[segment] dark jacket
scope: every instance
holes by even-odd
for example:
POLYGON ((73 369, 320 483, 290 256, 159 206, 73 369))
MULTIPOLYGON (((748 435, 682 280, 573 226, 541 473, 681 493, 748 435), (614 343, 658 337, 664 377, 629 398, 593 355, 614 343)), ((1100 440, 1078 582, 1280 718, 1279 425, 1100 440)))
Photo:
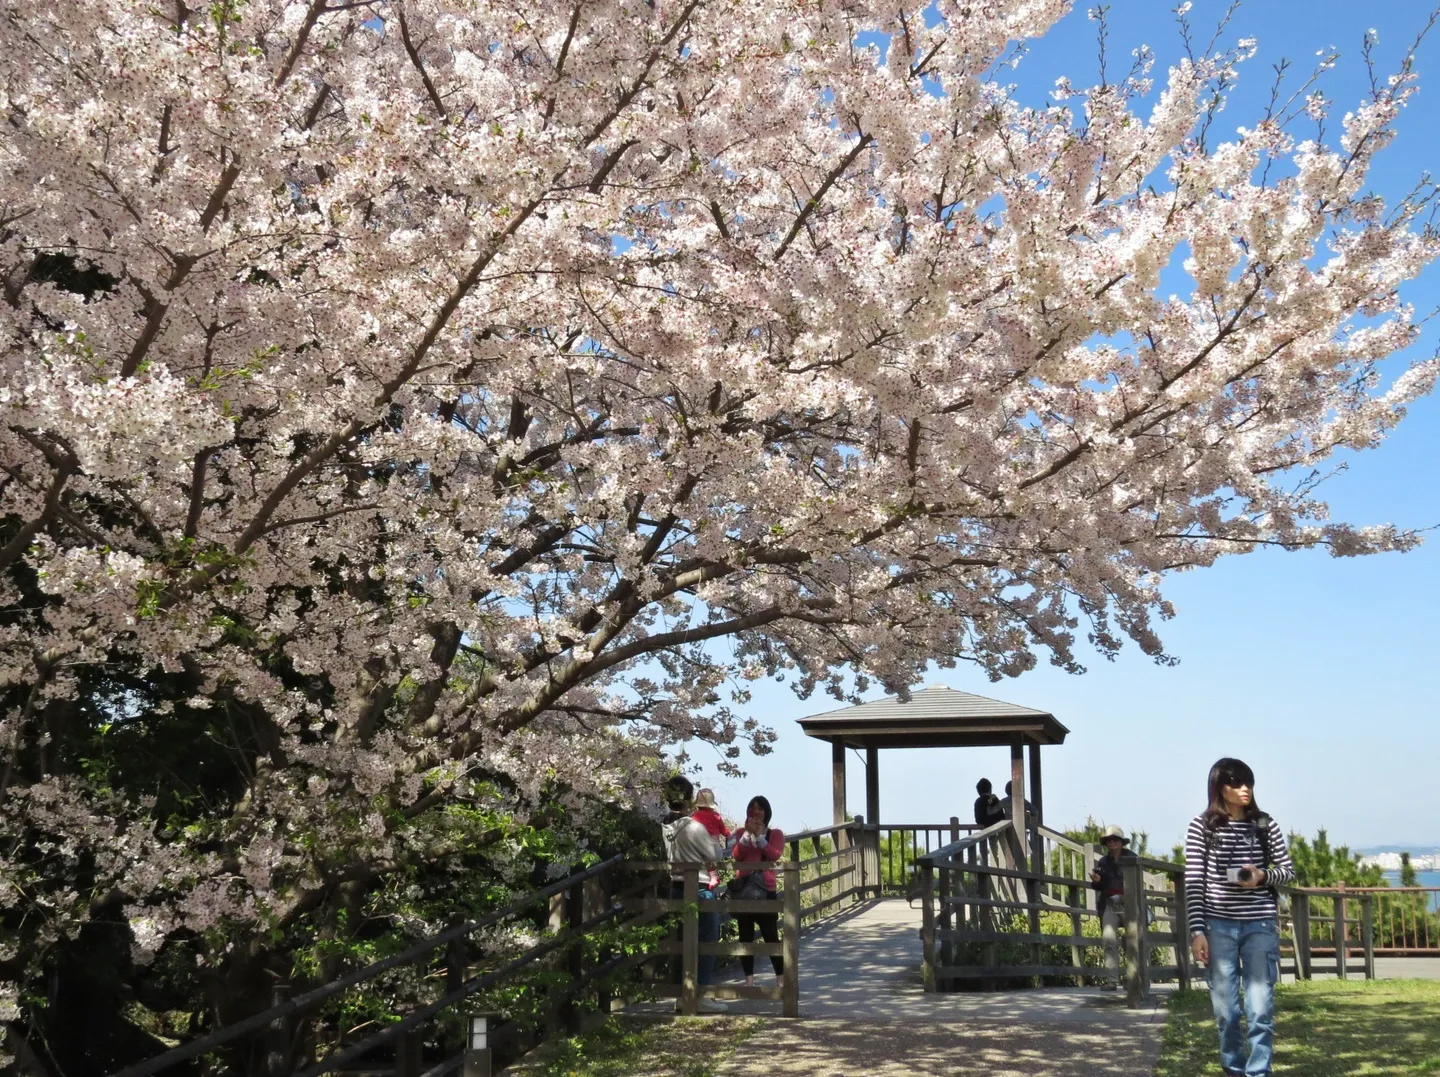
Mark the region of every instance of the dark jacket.
POLYGON ((976 825, 984 829, 1006 818, 998 797, 992 793, 977 797, 974 803, 974 814, 976 825))
POLYGON ((1133 855, 1123 851, 1118 861, 1107 854, 1095 860, 1094 871, 1100 875, 1100 882, 1091 884, 1098 893, 1103 896, 1117 895, 1125 893, 1123 868, 1126 862, 1133 859, 1133 855))

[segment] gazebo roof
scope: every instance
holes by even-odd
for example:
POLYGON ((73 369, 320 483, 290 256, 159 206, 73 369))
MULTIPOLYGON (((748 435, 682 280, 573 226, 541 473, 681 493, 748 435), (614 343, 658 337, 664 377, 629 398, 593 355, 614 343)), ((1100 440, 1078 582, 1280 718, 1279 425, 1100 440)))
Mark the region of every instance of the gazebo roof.
POLYGON ((1062 744, 1069 730, 1050 713, 933 684, 913 693, 907 703, 893 697, 813 715, 798 721, 806 735, 859 748, 966 747, 1010 745, 1017 742, 1041 745, 1062 744))

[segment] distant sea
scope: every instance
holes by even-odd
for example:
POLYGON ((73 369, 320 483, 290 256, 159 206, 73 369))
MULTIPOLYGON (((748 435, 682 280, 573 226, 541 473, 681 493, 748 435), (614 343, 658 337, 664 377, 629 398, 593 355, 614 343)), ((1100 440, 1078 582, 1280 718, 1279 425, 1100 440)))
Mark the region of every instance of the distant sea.
MULTIPOLYGON (((1424 887, 1440 887, 1440 872, 1435 871, 1417 872, 1417 885, 1424 887)), ((1385 872, 1385 878, 1391 886, 1399 886, 1399 872, 1385 872)), ((1440 894, 1433 894, 1432 899, 1432 905, 1440 911, 1440 894)))

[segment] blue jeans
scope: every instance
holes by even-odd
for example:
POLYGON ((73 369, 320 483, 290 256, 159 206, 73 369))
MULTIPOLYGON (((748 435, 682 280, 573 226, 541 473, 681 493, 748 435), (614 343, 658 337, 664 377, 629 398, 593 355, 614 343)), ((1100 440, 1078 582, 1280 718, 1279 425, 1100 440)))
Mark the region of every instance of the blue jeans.
MULTIPOLYGON (((720 941, 721 917, 719 913, 702 911, 708 907, 714 909, 717 896, 714 890, 701 886, 698 892, 699 903, 701 910, 698 915, 698 942, 711 943, 720 941)), ((697 984, 703 986, 713 982, 716 954, 702 954, 697 957, 697 984)), ((677 955, 673 961, 672 983, 682 983, 682 958, 677 955)), ((684 896, 683 883, 672 882, 671 897, 678 899, 684 896)))
POLYGON ((1275 921, 1244 921, 1210 918, 1207 922, 1210 997, 1219 1032, 1221 1062, 1225 1072, 1253 1077, 1267 1077, 1271 1071, 1275 1023, 1274 1010, 1274 987, 1278 979, 1279 937, 1275 921), (1248 1060, 1242 1044, 1240 984, 1244 985, 1244 1009, 1249 1047, 1248 1060))
MULTIPOLYGON (((707 907, 715 909, 717 896, 714 890, 706 888, 700 888, 699 893, 701 911, 698 917, 698 936, 701 943, 719 942, 721 930, 721 918, 719 913, 702 911, 707 907)), ((713 983, 716 955, 700 953, 697 959, 697 984, 702 985, 713 983)))

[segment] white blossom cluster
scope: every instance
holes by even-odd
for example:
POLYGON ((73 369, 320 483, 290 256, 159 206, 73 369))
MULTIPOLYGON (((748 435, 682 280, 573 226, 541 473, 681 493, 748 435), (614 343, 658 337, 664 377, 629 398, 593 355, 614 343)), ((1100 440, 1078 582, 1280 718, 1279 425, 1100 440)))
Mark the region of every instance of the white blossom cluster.
POLYGON ((1365 193, 1368 170, 1413 86, 1408 67, 1344 117, 1335 146, 1299 140, 1273 115, 1223 141, 1205 117, 1248 50, 1185 59, 1152 85, 1147 61, 1128 80, 1086 90, 1065 82, 1063 105, 1024 108, 991 75, 1010 43, 1043 33, 1070 7, 1064 0, 936 0, 933 18, 863 0, 589 0, 237 0, 195 9, 169 0, 12 0, 0 25, 0 289, 3 620, 0 624, 0 833, 43 833, 49 873, 86 880, 37 900, 32 864, 0 858, 0 906, 23 907, 36 939, 72 933, 100 897, 121 894, 141 959, 179 931, 282 921, 331 885, 454 853, 437 818, 451 803, 628 800, 654 770, 658 752, 688 739, 764 750, 772 734, 744 711, 744 683, 772 675, 839 692, 847 671, 903 691, 931 660, 1013 676, 1044 656, 1075 669, 1077 636, 1108 655, 1128 639, 1163 661, 1161 576, 1266 544, 1356 554, 1409 547, 1411 534, 1331 522, 1310 478, 1336 448, 1375 446, 1438 374, 1423 362, 1382 387, 1376 364, 1417 335, 1398 289, 1436 255, 1427 187, 1387 208, 1365 193), (187 679, 180 706, 244 715, 260 744, 245 795, 200 835, 166 830, 145 805, 47 764, 47 719, 106 670, 187 679), (1184 295, 1160 286, 1180 266, 1184 295), (82 289, 53 267, 91 274, 82 289))

